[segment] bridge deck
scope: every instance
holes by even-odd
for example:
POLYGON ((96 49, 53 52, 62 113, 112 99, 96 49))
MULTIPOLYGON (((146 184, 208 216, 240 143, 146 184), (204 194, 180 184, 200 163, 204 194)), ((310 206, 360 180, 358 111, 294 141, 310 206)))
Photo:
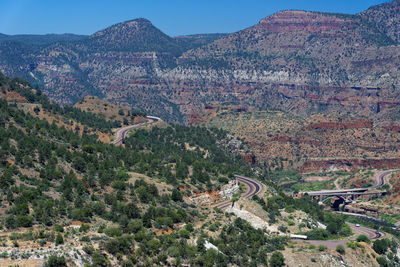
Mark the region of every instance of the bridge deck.
POLYGON ((364 192, 368 190, 368 188, 358 188, 354 189, 348 189, 330 190, 316 191, 306 192, 302 192, 303 194, 307 193, 309 195, 319 195, 329 193, 339 193, 356 192, 364 192))
POLYGON ((344 193, 337 192, 331 193, 327 192, 313 193, 307 193, 311 196, 340 196, 357 195, 367 195, 382 194, 387 192, 385 191, 372 191, 370 192, 342 192, 344 193))

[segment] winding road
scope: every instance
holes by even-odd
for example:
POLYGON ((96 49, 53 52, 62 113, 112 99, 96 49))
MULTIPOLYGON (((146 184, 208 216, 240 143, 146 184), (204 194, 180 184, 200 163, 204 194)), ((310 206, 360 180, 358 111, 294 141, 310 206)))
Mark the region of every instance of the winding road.
MULTIPOLYGON (((263 190, 264 186, 259 182, 251 178, 239 175, 235 175, 235 178, 241 183, 245 185, 247 189, 245 193, 240 197, 250 198, 258 194, 263 190)), ((152 116, 146 116, 147 120, 146 122, 141 123, 124 127, 119 129, 116 133, 116 139, 111 143, 115 145, 120 144, 130 130, 138 128, 161 120, 160 118, 152 116)), ((358 225, 346 222, 353 231, 362 234, 366 235, 370 239, 376 239, 384 236, 384 233, 377 231, 373 229, 358 225)), ((317 245, 326 245, 328 248, 335 249, 338 244, 347 245, 345 244, 351 240, 329 240, 325 241, 321 240, 307 240, 307 242, 317 245)), ((393 172, 399 170, 389 170, 380 173, 376 175, 376 184, 361 190, 365 190, 375 189, 378 187, 383 186, 386 182, 386 177, 393 172)), ((221 209, 225 209, 231 205, 231 200, 227 200, 213 206, 221 209)), ((319 191, 318 193, 325 192, 330 193, 335 192, 354 191, 358 191, 361 189, 355 188, 357 189, 350 189, 328 190, 319 191)))
MULTIPOLYGON (((374 229, 369 228, 362 226, 358 226, 355 224, 346 222, 347 225, 351 228, 354 233, 366 235, 368 238, 372 240, 377 239, 384 236, 384 233, 377 231, 374 229)), ((342 245, 346 248, 347 243, 353 240, 349 239, 345 239, 343 240, 306 240, 305 242, 312 244, 316 246, 322 245, 327 247, 330 249, 335 250, 337 246, 338 245, 342 245)))
POLYGON ((118 129, 115 136, 116 136, 115 140, 112 142, 111 143, 111 144, 116 145, 120 144, 124 138, 126 138, 128 132, 132 130, 143 126, 146 125, 160 121, 161 119, 157 117, 151 116, 146 116, 147 121, 133 125, 131 125, 118 129))
MULTIPOLYGON (((335 192, 339 193, 341 192, 358 191, 361 189, 366 191, 375 189, 384 185, 387 181, 387 176, 388 176, 398 169, 394 170, 389 170, 378 173, 375 177, 375 184, 371 186, 364 188, 347 189, 331 190, 327 190, 319 191, 319 193, 330 193, 335 192)), ((345 222, 351 228, 353 232, 366 235, 371 240, 375 239, 379 239, 385 235, 384 233, 371 228, 366 227, 356 224, 345 222)), ((344 240, 307 240, 307 242, 316 245, 324 245, 331 249, 335 249, 337 245, 341 245, 346 246, 347 242, 352 241, 349 239, 344 240)), ((345 213, 348 215, 353 215, 350 213, 345 213)), ((359 213, 354 215, 359 216, 359 213)))
MULTIPOLYGON (((351 194, 353 193, 357 195, 359 194, 362 195, 362 192, 366 192, 366 191, 375 189, 382 186, 386 183, 386 177, 393 173, 394 172, 399 170, 397 169, 393 169, 395 170, 389 170, 378 173, 375 177, 375 184, 371 186, 367 187, 362 187, 349 189, 345 189, 325 190, 317 191, 301 192, 301 194, 307 194, 311 196, 315 196, 341 194, 351 194)), ((372 191, 372 193, 374 192, 376 191, 372 191)), ((367 194, 369 193, 364 193, 367 194)))
POLYGON ((346 222, 354 232, 358 232, 365 235, 370 239, 377 239, 385 235, 385 234, 374 229, 365 227, 360 225, 361 226, 357 226, 357 224, 346 222))
MULTIPOLYGON (((241 196, 245 198, 250 198, 253 196, 259 194, 263 190, 264 186, 259 182, 251 178, 239 175, 235 175, 235 177, 239 182, 243 184, 247 187, 247 191, 241 196)), ((121 143, 124 138, 126 138, 128 132, 134 129, 156 122, 161 121, 161 119, 157 117, 151 116, 146 116, 147 121, 133 125, 128 126, 120 128, 116 133, 116 139, 112 143, 113 145, 117 145, 121 143)), ((214 205, 221 209, 228 207, 232 202, 228 200, 214 205)))
POLYGON ((374 189, 378 187, 383 186, 386 182, 386 177, 396 171, 398 171, 398 169, 394 170, 390 170, 382 172, 377 175, 376 176, 376 181, 375 185, 366 188, 369 189, 374 189))
MULTIPOLYGON (((247 189, 246 192, 240 197, 249 198, 250 198, 258 194, 263 190, 264 186, 259 182, 251 178, 243 176, 237 175, 235 175, 235 178, 241 183, 245 185, 247 189)), ((231 201, 230 200, 226 200, 214 206, 215 207, 222 209, 229 207, 231 205, 231 201)))

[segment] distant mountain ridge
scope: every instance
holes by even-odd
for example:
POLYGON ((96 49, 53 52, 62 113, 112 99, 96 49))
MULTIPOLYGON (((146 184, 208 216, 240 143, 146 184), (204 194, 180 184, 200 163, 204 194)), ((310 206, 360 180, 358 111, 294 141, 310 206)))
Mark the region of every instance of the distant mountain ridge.
POLYGON ((346 111, 371 116, 384 116, 400 106, 400 78, 399 11, 400 0, 372 7, 356 15, 337 14, 291 10, 278 12, 261 20, 258 24, 235 33, 170 37, 155 27, 147 19, 137 19, 115 24, 90 36, 77 40, 51 43, 47 45, 33 46, 28 43, 19 43, 16 50, 14 43, 0 42, 0 70, 10 76, 20 76, 43 86, 50 97, 63 104, 72 104, 88 94, 104 97, 117 104, 123 103, 149 111, 170 121, 191 122, 209 105, 241 105, 251 109, 279 109, 305 116, 318 112, 346 111))
POLYGON ((26 44, 39 45, 45 45, 57 42, 73 41, 77 41, 85 38, 88 36, 83 35, 79 35, 67 33, 63 34, 47 34, 43 35, 27 34, 9 35, 3 34, 0 33, 0 42, 8 41, 26 43, 26 44))

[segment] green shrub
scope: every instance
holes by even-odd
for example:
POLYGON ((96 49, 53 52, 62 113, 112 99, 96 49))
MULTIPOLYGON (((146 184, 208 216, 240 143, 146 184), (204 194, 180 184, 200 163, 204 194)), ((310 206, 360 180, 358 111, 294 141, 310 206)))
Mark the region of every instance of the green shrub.
POLYGON ((179 235, 184 238, 187 239, 191 238, 190 237, 190 232, 185 229, 183 229, 179 231, 179 235))
POLYGON ((319 228, 316 228, 307 232, 306 233, 308 239, 313 240, 324 240, 328 238, 329 236, 329 234, 327 230, 319 228))
POLYGON ((64 232, 64 228, 60 225, 56 224, 55 226, 54 224, 54 230, 58 232, 64 232))
POLYGON ((230 180, 226 177, 220 177, 218 178, 218 182, 219 182, 223 184, 227 184, 229 181, 230 180))
POLYGON ((370 242, 369 238, 365 235, 359 235, 356 240, 357 242, 361 242, 370 243, 370 242))
POLYGON ((346 243, 347 247, 354 249, 356 248, 358 243, 355 241, 350 241, 346 243))
POLYGON ((281 224, 278 228, 278 230, 284 233, 288 232, 287 231, 287 227, 282 225, 281 224))
POLYGON ((171 199, 176 202, 179 202, 183 200, 182 195, 180 191, 178 189, 174 188, 172 192, 172 194, 171 199))
POLYGON ((89 231, 90 227, 90 226, 86 224, 82 224, 79 229, 79 232, 85 232, 89 231))
POLYGON ((327 250, 327 246, 323 245, 319 245, 318 250, 321 251, 326 251, 327 250))
POLYGON ((92 255, 93 254, 95 250, 93 246, 89 245, 87 245, 83 247, 82 250, 89 255, 92 255))
POLYGON ((150 252, 156 254, 158 251, 161 245, 160 241, 156 239, 152 239, 146 242, 146 246, 149 251, 150 252))
MULTIPOLYGON (((389 262, 385 256, 381 256, 377 258, 377 262, 379 263, 381 267, 387 267, 392 266, 389 262)), ((393 266, 395 266, 394 264, 393 266)))
POLYGON ((64 257, 65 256, 61 256, 54 255, 50 256, 45 265, 45 267, 62 267, 67 266, 66 261, 64 257))
POLYGON ((126 231, 129 233, 136 233, 140 231, 143 227, 143 224, 141 220, 139 219, 134 219, 132 220, 128 223, 128 225, 126 231))
POLYGON ((132 240, 131 236, 127 235, 123 235, 125 236, 120 236, 109 240, 104 243, 104 248, 110 253, 114 255, 118 254, 119 253, 128 253, 130 250, 132 246, 132 240))
POLYGON ((111 266, 110 263, 109 259, 107 258, 106 254, 105 254, 98 250, 95 250, 95 251, 92 256, 92 260, 93 266, 111 266))
POLYGON ((0 258, 8 258, 8 253, 7 252, 4 252, 0 253, 0 258))
POLYGON ((372 247, 376 253, 380 254, 384 254, 386 252, 390 245, 390 240, 386 238, 382 238, 384 239, 379 239, 373 242, 373 246, 372 247))
POLYGON ((345 254, 345 249, 343 245, 340 244, 336 246, 336 251, 341 254, 345 254))
POLYGON ((76 208, 71 211, 71 217, 74 219, 85 222, 90 222, 90 220, 92 216, 92 212, 90 208, 88 207, 84 207, 80 208, 76 208))
POLYGON ((299 229, 305 228, 303 227, 306 227, 306 224, 302 222, 302 224, 301 222, 298 226, 299 229))
POLYGON ((19 227, 31 227, 33 223, 33 219, 32 216, 22 215, 17 215, 15 218, 15 222, 18 228, 19 227))
POLYGON ((64 242, 61 232, 60 234, 59 232, 56 238, 55 242, 57 246, 63 244, 64 242))
POLYGON ((83 236, 80 240, 80 241, 85 242, 90 242, 90 240, 89 236, 83 236))
POLYGON ((122 235, 122 231, 121 228, 117 227, 108 227, 110 228, 106 228, 104 232, 105 232, 105 234, 111 237, 115 237, 120 236, 122 235))
POLYGON ((290 213, 294 212, 296 210, 294 206, 293 205, 289 205, 285 207, 285 212, 290 213))
POLYGON ((282 253, 280 252, 274 252, 271 257, 269 261, 269 266, 274 267, 279 267, 284 266, 284 257, 282 253))

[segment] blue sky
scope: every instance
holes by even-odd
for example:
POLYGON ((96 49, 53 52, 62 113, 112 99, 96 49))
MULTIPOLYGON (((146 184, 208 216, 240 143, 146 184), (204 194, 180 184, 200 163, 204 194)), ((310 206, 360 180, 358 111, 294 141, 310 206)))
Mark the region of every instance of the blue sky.
POLYGON ((364 10, 371 6, 385 2, 384 0, 0 0, 0 33, 15 34, 71 33, 82 34, 90 34, 116 23, 141 17, 147 18, 157 27, 169 35, 173 36, 199 33, 234 32, 253 25, 263 18, 278 11, 288 9, 295 9, 353 14, 364 10))

